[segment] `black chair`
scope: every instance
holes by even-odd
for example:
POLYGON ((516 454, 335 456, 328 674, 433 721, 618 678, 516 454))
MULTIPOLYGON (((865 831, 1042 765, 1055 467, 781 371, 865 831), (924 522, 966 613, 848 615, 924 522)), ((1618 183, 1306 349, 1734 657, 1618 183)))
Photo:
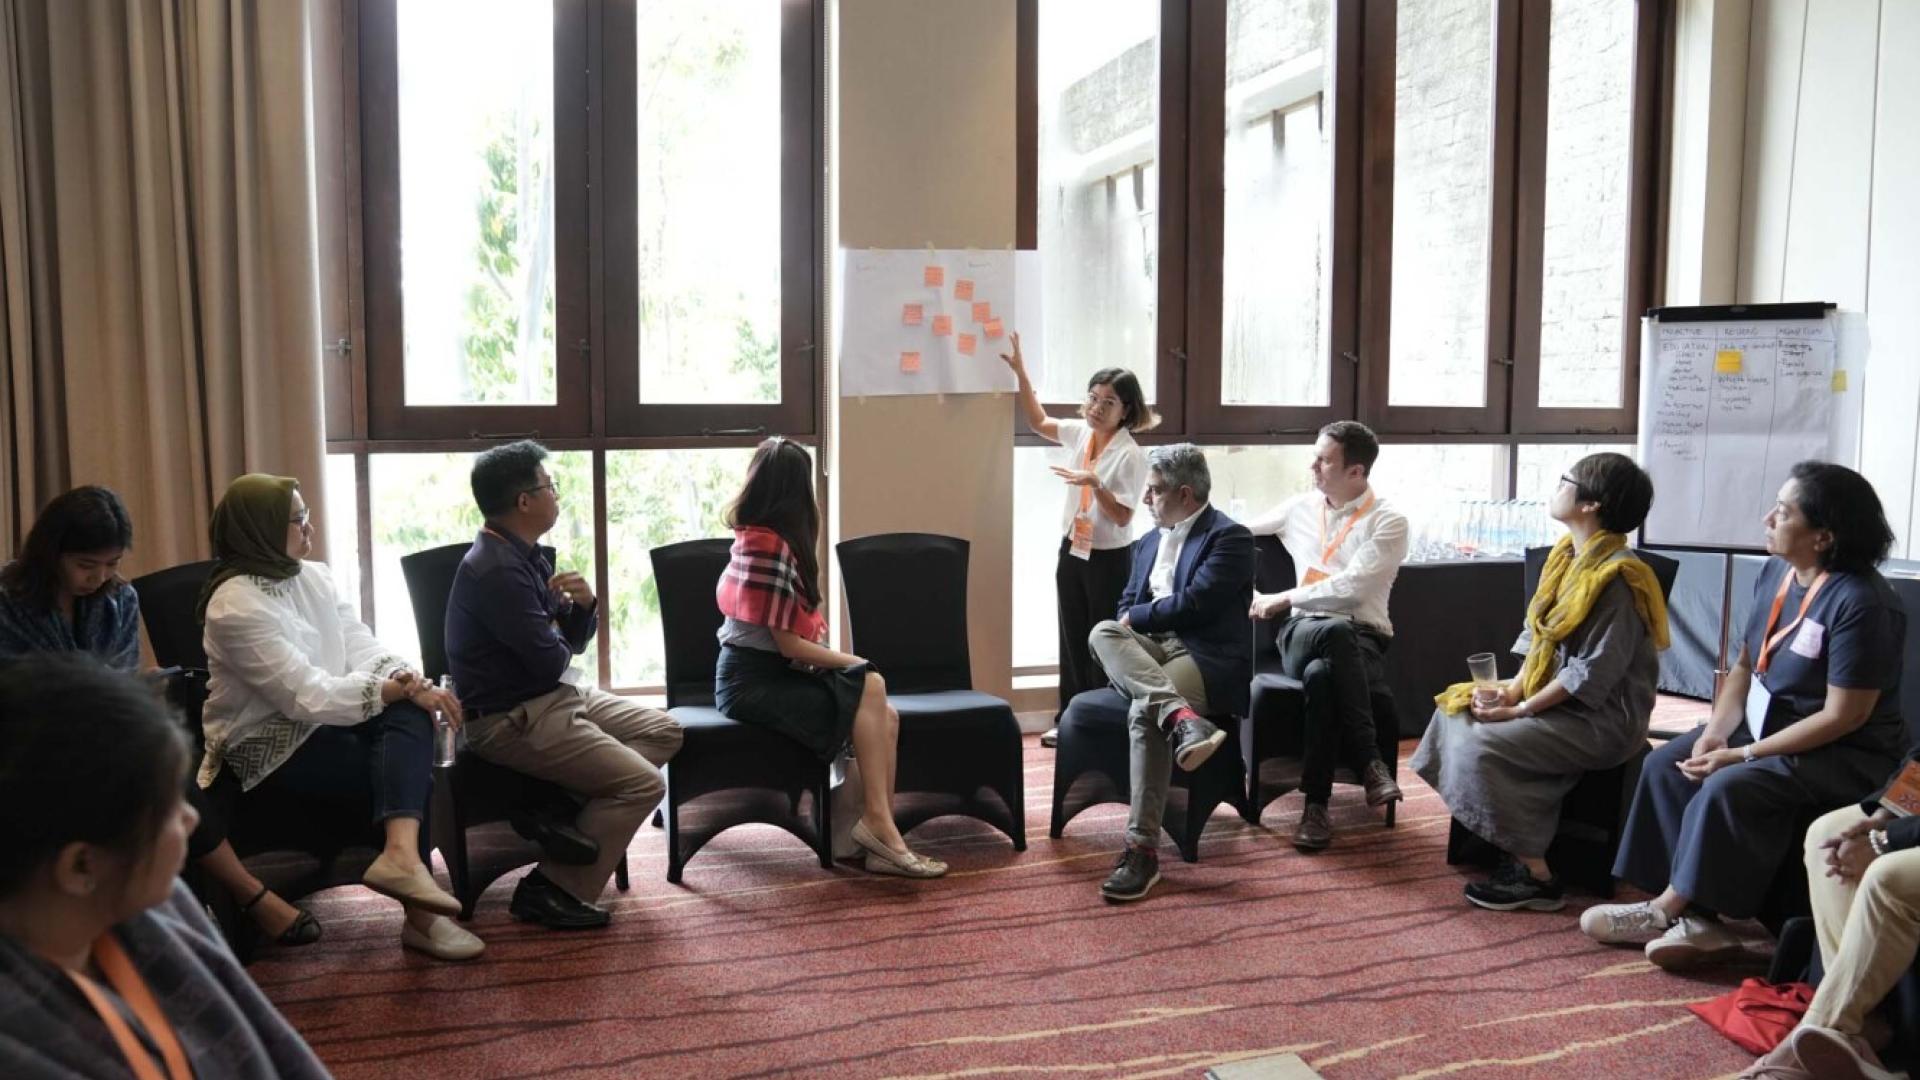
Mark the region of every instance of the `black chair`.
MULTIPOLYGON (((309 806, 256 791, 242 796, 228 774, 206 796, 221 805, 241 812, 228 812, 228 841, 253 874, 289 902, 325 888, 357 883, 384 845, 384 834, 371 824, 372 806, 362 815, 315 814, 309 806)), ((197 747, 204 743, 199 705, 204 702, 204 679, 207 666, 201 625, 195 615, 198 596, 215 564, 206 560, 151 573, 133 581, 155 660, 163 667, 176 666, 199 675, 200 691, 188 697, 187 716, 197 747)), ((202 901, 211 908, 235 952, 244 963, 251 959, 257 939, 252 925, 230 896, 190 865, 183 875, 202 901)))
MULTIPOLYGON (((529 808, 569 804, 572 800, 562 788, 489 761, 461 745, 453 766, 437 768, 430 825, 432 845, 441 851, 455 896, 462 905, 461 919, 471 919, 479 897, 494 880, 541 857, 539 846, 519 839, 504 823, 529 808)), ((457 571, 471 544, 460 542, 402 556, 400 562, 416 624, 424 675, 436 681, 449 670, 445 647, 445 619, 448 600, 457 571)), ((615 886, 623 892, 630 888, 628 863, 624 855, 615 868, 615 886)), ((550 562, 555 557, 551 548, 543 548, 550 562)))
POLYGON ((1018 722, 1007 701, 972 689, 967 627, 968 541, 924 533, 895 533, 848 540, 837 545, 854 651, 874 664, 886 682, 889 702, 900 715, 894 816, 901 833, 937 816, 956 814, 978 818, 1008 833, 1016 851, 1026 850, 1022 742, 1018 722))
POLYGON ((716 588, 729 559, 729 539, 705 539, 654 548, 650 553, 663 623, 668 708, 684 730, 684 744, 666 768, 665 816, 668 839, 667 881, 679 884, 686 863, 713 837, 737 824, 764 823, 780 826, 814 848, 824 869, 832 866, 831 769, 800 744, 769 729, 730 720, 713 707, 720 617, 715 601, 716 588), (807 814, 801 814, 802 799, 812 800, 807 814))
MULTIPOLYGON (((1624 831, 1626 815, 1650 748, 1643 743, 1629 760, 1611 768, 1585 772, 1563 801, 1557 830, 1546 856, 1550 867, 1561 880, 1607 899, 1616 891, 1612 868, 1624 831)), ((1498 860, 1499 851, 1455 820, 1450 823, 1447 862, 1488 865, 1498 860)), ((1669 597, 1680 566, 1677 560, 1637 548, 1634 553, 1653 570, 1664 595, 1669 597)), ((1551 548, 1537 547, 1525 551, 1524 602, 1530 604, 1551 548)))
MULTIPOLYGON (((1300 786, 1306 704, 1304 684, 1284 672, 1277 641, 1283 620, 1253 622, 1254 669, 1249 714, 1240 721, 1240 745, 1246 773, 1247 797, 1255 822, 1268 804, 1300 786)), ((1256 591, 1273 594, 1293 587, 1296 580, 1292 558, 1275 536, 1256 537, 1256 591)), ((1397 773, 1399 725, 1393 692, 1384 685, 1373 690, 1370 702, 1380 760, 1397 773)), ((1361 785, 1363 777, 1343 765, 1334 772, 1335 783, 1361 785)), ((1384 825, 1391 828, 1396 822, 1397 802, 1387 803, 1384 825)))

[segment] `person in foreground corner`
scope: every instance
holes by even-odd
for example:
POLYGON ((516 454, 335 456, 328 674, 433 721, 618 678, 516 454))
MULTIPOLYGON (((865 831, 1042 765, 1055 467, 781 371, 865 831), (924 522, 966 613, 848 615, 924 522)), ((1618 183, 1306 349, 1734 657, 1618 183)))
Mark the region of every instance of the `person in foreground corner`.
POLYGON ((1768 561, 1761 571, 1738 659, 1722 684, 1708 723, 1653 750, 1642 769, 1613 873, 1656 897, 1637 903, 1596 905, 1582 914, 1581 930, 1602 944, 1645 944, 1648 961, 1669 970, 1737 955, 1743 947, 1719 919, 1757 916, 1777 871, 1802 843, 1801 824, 1810 817, 1859 801, 1887 777, 1907 745, 1899 704, 1906 615, 1896 594, 1876 569, 1894 540, 1875 492, 1860 474, 1839 465, 1809 461, 1796 464, 1764 521, 1768 561))
POLYGON ((325 1080, 327 1070, 239 965, 191 892, 178 879, 198 814, 183 797, 193 755, 188 738, 147 684, 71 652, 0 663, 0 1074, 14 1080, 112 1076, 232 1078, 236 1080, 325 1080))
POLYGON ((449 962, 474 958, 485 948, 480 939, 447 918, 460 912, 461 904, 438 886, 425 862, 424 827, 432 784, 434 710, 460 723, 460 703, 383 646, 338 595, 326 565, 307 561, 314 526, 294 478, 247 473, 232 482, 214 511, 211 526, 214 565, 199 600, 210 687, 203 714, 206 744, 198 782, 205 789, 240 793, 210 801, 238 818, 249 813, 249 799, 267 796, 323 814, 371 820, 384 835, 384 848, 362 876, 365 886, 400 902, 406 912, 401 945, 449 962))
POLYGON ((1891 1042, 1892 1026, 1875 1012, 1902 976, 1912 969, 1920 942, 1920 815, 1897 815, 1880 802, 1897 786, 1911 792, 1920 781, 1920 749, 1912 750, 1884 787, 1856 806, 1846 806, 1820 817, 1808 830, 1804 850, 1811 904, 1824 975, 1805 1014, 1790 1036, 1741 1075, 1741 1080, 1891 1080, 1899 1075, 1885 1068, 1877 1052, 1891 1042))
POLYGON ((1286 619, 1276 638, 1285 674, 1303 683, 1306 697, 1301 788, 1306 802, 1292 842, 1303 851, 1325 850, 1333 841, 1328 808, 1335 769, 1344 763, 1360 778, 1368 807, 1379 807, 1402 799, 1393 761, 1382 758, 1376 737, 1373 697, 1386 690, 1384 656, 1394 633, 1388 615, 1390 590, 1409 549, 1407 519, 1372 490, 1368 477, 1381 449, 1374 432, 1356 421, 1338 421, 1321 429, 1310 466, 1315 490, 1295 496, 1249 528, 1254 535, 1277 535, 1299 569, 1299 583, 1289 591, 1255 596, 1249 613, 1256 619, 1286 619))
POLYGON ((730 719, 773 729, 803 745, 824 763, 834 761, 850 744, 859 765, 864 807, 851 837, 865 853, 864 866, 871 873, 934 879, 947 873, 947 864, 910 849, 891 815, 900 717, 887 702, 885 682, 864 658, 827 648, 816 555, 819 525, 811 458, 802 446, 776 435, 760 444, 750 463, 742 490, 729 506, 725 518, 735 534, 728 565, 716 587, 716 603, 724 620, 717 634, 721 647, 715 675, 716 706, 730 719))
POLYGON ((632 838, 665 795, 662 767, 676 754, 684 736, 677 721, 664 712, 594 687, 577 686, 566 678, 573 657, 584 651, 599 625, 600 605, 582 574, 556 570, 536 542, 557 524, 561 504, 557 486, 542 463, 549 454, 539 443, 523 440, 489 449, 476 459, 470 475, 473 496, 486 522, 456 572, 444 617, 448 665, 469 711, 468 744, 474 753, 499 765, 555 784, 582 802, 573 820, 540 832, 545 858, 516 885, 508 910, 514 919, 557 929, 606 927, 612 914, 597 903, 632 838))
POLYGON ((1145 484, 1145 455, 1132 434, 1151 430, 1160 420, 1147 404, 1138 379, 1124 368, 1103 368, 1091 374, 1079 419, 1055 419, 1046 413, 1026 371, 1018 332, 1011 335, 1012 354, 1000 354, 1016 376, 1021 410, 1034 433, 1065 448, 1072 464, 1050 468, 1067 485, 1055 575, 1060 651, 1058 702, 1053 727, 1040 737, 1042 746, 1057 746, 1057 722, 1074 695, 1107 686, 1107 679, 1089 652, 1088 638, 1093 625, 1112 614, 1130 571, 1131 524, 1145 484))
POLYGON ((1513 652, 1526 657, 1520 675, 1495 689, 1476 690, 1472 682, 1456 684, 1436 698, 1437 710, 1409 765, 1442 797, 1455 820, 1502 851, 1504 860, 1491 879, 1466 885, 1469 902, 1492 910, 1559 910, 1565 903, 1563 888, 1545 861, 1564 799, 1585 771, 1611 768, 1629 760, 1644 746, 1658 683, 1658 651, 1669 644, 1666 605, 1657 577, 1627 546, 1627 535, 1641 526, 1653 499, 1652 481, 1632 460, 1618 453, 1601 453, 1582 458, 1562 477, 1549 503, 1550 514, 1568 528, 1549 554, 1513 652))
POLYGON ((1125 848, 1100 891, 1110 901, 1143 899, 1160 879, 1157 852, 1172 764, 1188 772, 1197 769, 1225 742, 1227 734, 1202 715, 1245 714, 1248 704, 1252 660, 1249 609, 1254 571, 1254 550, 1250 532, 1209 504, 1211 484, 1207 461, 1199 447, 1183 443, 1149 450, 1145 501, 1157 528, 1133 544, 1131 574, 1115 618, 1095 625, 1089 645, 1116 689, 1129 700, 1131 798, 1125 848))

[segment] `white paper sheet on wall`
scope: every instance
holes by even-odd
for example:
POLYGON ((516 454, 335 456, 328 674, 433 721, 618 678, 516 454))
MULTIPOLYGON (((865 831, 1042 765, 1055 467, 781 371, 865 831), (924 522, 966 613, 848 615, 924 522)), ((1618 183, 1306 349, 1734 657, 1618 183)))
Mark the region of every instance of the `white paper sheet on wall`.
POLYGON ((1024 358, 1033 381, 1040 383, 1042 361, 1039 262, 1035 252, 922 249, 914 250, 843 249, 840 254, 837 286, 840 395, 846 397, 1015 391, 1017 382, 1000 355, 1011 350, 1011 334, 1020 333, 1024 358))
POLYGON ((1816 319, 1684 322, 1647 318, 1643 324, 1639 457, 1654 481, 1656 498, 1643 530, 1643 543, 1756 550, 1763 546, 1762 517, 1769 511, 1792 463, 1812 457, 1854 465, 1854 448, 1834 420, 1836 398, 1846 387, 1837 379, 1835 318, 1816 319))

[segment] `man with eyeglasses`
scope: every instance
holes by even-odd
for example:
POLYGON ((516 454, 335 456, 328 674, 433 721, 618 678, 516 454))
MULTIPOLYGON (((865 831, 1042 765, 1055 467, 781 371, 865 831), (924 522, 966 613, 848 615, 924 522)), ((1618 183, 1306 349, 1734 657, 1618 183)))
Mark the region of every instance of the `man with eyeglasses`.
POLYGON ((1386 693, 1384 655, 1393 635, 1388 613, 1390 589, 1409 550, 1407 519, 1370 488, 1370 471, 1381 450, 1376 435, 1362 423, 1340 420, 1321 429, 1310 466, 1314 490, 1292 498, 1248 527, 1256 535, 1277 535, 1293 559, 1298 584, 1280 593, 1255 595, 1249 614, 1256 619, 1285 619, 1276 639, 1285 673, 1304 684, 1307 697, 1301 787, 1306 802, 1292 842, 1302 851, 1321 851, 1333 843, 1328 807, 1335 768, 1346 765, 1362 781, 1367 805, 1376 808, 1401 799, 1393 761, 1383 759, 1377 744, 1372 701, 1376 692, 1386 693))
POLYGON ((665 794, 661 768, 680 747, 683 733, 672 716, 610 693, 567 681, 572 658, 585 650, 599 624, 599 604, 583 575, 557 571, 537 541, 557 524, 560 507, 557 486, 542 463, 549 454, 539 443, 525 440, 490 449, 477 458, 471 473, 472 493, 487 522, 459 567, 448 602, 445 631, 447 659, 466 710, 469 747, 490 761, 559 786, 583 803, 572 813, 531 813, 513 824, 541 843, 547 857, 517 886, 508 910, 516 920, 565 929, 606 926, 611 914, 596 903, 633 836, 665 794))

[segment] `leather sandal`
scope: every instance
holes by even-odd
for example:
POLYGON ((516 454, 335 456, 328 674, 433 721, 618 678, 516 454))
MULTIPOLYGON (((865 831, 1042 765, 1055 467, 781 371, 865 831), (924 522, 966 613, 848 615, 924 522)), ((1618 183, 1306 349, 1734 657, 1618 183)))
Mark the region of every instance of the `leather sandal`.
MULTIPOLYGON (((306 909, 295 905, 296 919, 273 939, 279 946, 294 947, 309 945, 319 941, 323 933, 321 925, 312 913, 306 909)), ((250 916, 252 911, 272 890, 264 884, 254 896, 239 907, 241 913, 250 916)))

